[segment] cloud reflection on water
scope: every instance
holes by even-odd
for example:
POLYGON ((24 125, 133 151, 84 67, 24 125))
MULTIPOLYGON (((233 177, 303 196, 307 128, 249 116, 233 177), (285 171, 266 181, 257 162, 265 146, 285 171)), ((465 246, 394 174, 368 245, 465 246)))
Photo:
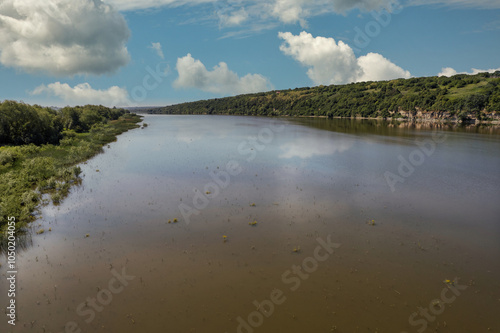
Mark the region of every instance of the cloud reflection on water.
POLYGON ((294 157, 298 157, 302 159, 307 159, 316 156, 326 156, 344 152, 351 148, 354 144, 354 140, 345 138, 345 137, 335 134, 329 133, 322 133, 318 135, 304 135, 288 143, 281 145, 279 148, 284 151, 278 158, 289 159, 294 157))
MULTIPOLYGON (((180 142, 190 144, 196 141, 198 141, 210 136, 218 138, 223 139, 229 136, 229 134, 235 130, 233 125, 228 126, 225 122, 221 122, 219 126, 215 127, 211 124, 203 121, 194 124, 188 117, 181 118, 178 115, 176 119, 177 130, 176 139, 180 142)), ((206 116, 209 117, 215 117, 213 116, 206 116)))

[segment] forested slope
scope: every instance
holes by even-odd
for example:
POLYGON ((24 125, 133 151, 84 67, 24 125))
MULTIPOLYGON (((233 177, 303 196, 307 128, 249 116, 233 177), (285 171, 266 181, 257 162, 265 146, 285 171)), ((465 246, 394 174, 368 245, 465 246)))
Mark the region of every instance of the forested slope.
POLYGON ((410 117, 420 112, 431 112, 444 119, 457 118, 463 120, 470 118, 487 120, 499 115, 493 112, 500 111, 500 72, 482 73, 475 75, 456 75, 452 77, 427 77, 375 82, 366 82, 343 85, 320 86, 311 88, 301 88, 244 95, 206 100, 150 109, 148 113, 175 114, 221 114, 244 115, 290 116, 364 117, 410 117))

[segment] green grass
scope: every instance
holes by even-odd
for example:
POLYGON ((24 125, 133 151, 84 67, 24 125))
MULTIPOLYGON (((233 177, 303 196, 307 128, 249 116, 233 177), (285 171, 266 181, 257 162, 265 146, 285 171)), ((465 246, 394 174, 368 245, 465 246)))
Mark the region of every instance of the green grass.
POLYGON ((452 99, 457 98, 461 98, 469 96, 473 94, 477 94, 484 93, 485 89, 488 84, 489 81, 484 81, 474 84, 470 84, 463 87, 459 88, 454 87, 449 89, 448 96, 452 99))
POLYGON ((80 182, 81 169, 75 165, 92 157, 101 152, 104 145, 116 140, 116 136, 130 129, 140 127, 136 124, 141 121, 141 117, 136 115, 127 115, 117 120, 94 126, 89 133, 76 133, 72 131, 63 131, 63 138, 58 145, 46 145, 36 146, 32 144, 20 146, 5 146, 0 148, 0 249, 2 246, 8 217, 15 216, 17 232, 22 232, 27 225, 36 219, 34 212, 40 207, 42 195, 49 194, 54 204, 59 204, 69 193, 71 186, 80 182))

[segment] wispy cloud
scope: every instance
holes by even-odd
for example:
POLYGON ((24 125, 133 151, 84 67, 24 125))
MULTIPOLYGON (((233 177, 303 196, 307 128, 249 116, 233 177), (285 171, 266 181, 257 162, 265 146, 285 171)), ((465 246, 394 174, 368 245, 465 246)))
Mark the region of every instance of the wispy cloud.
POLYGON ((266 1, 262 0, 254 1, 243 0, 229 5, 223 1, 218 1, 214 4, 220 8, 229 8, 233 12, 243 8, 248 15, 249 19, 242 21, 243 25, 247 22, 266 22, 275 21, 287 24, 299 24, 303 27, 307 27, 307 22, 310 18, 327 13, 336 13, 343 14, 350 10, 357 8, 361 10, 368 11, 384 8, 390 8, 399 1, 397 0, 274 0, 266 1))
POLYGON ((224 30, 224 32, 219 39, 233 38, 240 39, 246 38, 275 28, 280 25, 278 23, 270 22, 268 23, 255 23, 243 27, 239 27, 236 29, 228 30, 224 30))
POLYGON ((162 48, 161 43, 157 42, 158 43, 152 42, 151 46, 148 47, 152 49, 156 52, 156 54, 162 59, 164 59, 164 54, 162 48))
POLYGON ((400 1, 396 0, 238 0, 236 1, 226 0, 111 0, 104 0, 119 10, 124 11, 142 10, 167 6, 173 7, 176 6, 188 5, 192 6, 209 4, 213 6, 214 17, 219 23, 220 27, 232 27, 239 26, 245 29, 245 25, 251 25, 255 22, 262 23, 272 21, 288 24, 294 24, 298 23, 303 27, 307 26, 307 20, 312 17, 326 13, 338 13, 343 14, 355 8, 366 11, 388 8, 400 1))
POLYGON ((208 3, 214 3, 219 0, 104 0, 105 2, 110 4, 117 9, 121 11, 129 11, 149 9, 154 8, 158 8, 166 6, 194 5, 208 3))
POLYGON ((496 0, 409 0, 406 5, 436 5, 456 7, 460 7, 482 9, 500 9, 500 1, 496 0))
POLYGON ((479 32, 492 31, 496 31, 500 30, 500 20, 495 20, 497 21, 492 21, 484 24, 479 32))
POLYGON ((233 37, 240 37, 259 32, 264 28, 271 29, 280 24, 298 24, 304 28, 308 27, 308 20, 314 17, 330 13, 343 14, 355 9, 362 11, 374 11, 385 9, 391 12, 394 8, 402 6, 412 6, 435 5, 454 7, 489 9, 495 9, 500 8, 500 1, 496 0, 364 0, 143 0, 105 0, 119 10, 124 11, 141 10, 165 7, 192 6, 191 16, 187 22, 195 23, 211 21, 218 25, 220 29, 224 31, 222 38, 233 37), (204 10, 195 10, 195 6, 204 10))
POLYGON ((245 8, 240 8, 239 10, 233 11, 228 12, 222 11, 217 12, 217 14, 219 21, 221 27, 226 27, 239 26, 249 19, 249 15, 245 8))

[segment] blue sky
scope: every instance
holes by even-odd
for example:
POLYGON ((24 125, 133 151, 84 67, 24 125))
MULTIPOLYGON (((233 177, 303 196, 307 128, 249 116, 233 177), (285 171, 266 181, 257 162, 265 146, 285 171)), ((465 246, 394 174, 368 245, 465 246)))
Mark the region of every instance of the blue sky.
POLYGON ((0 100, 9 99, 50 106, 97 104, 124 106, 162 105, 269 90, 366 81, 500 70, 500 0, 444 0, 215 0, 45 0, 3 0, 0 4, 0 100))

